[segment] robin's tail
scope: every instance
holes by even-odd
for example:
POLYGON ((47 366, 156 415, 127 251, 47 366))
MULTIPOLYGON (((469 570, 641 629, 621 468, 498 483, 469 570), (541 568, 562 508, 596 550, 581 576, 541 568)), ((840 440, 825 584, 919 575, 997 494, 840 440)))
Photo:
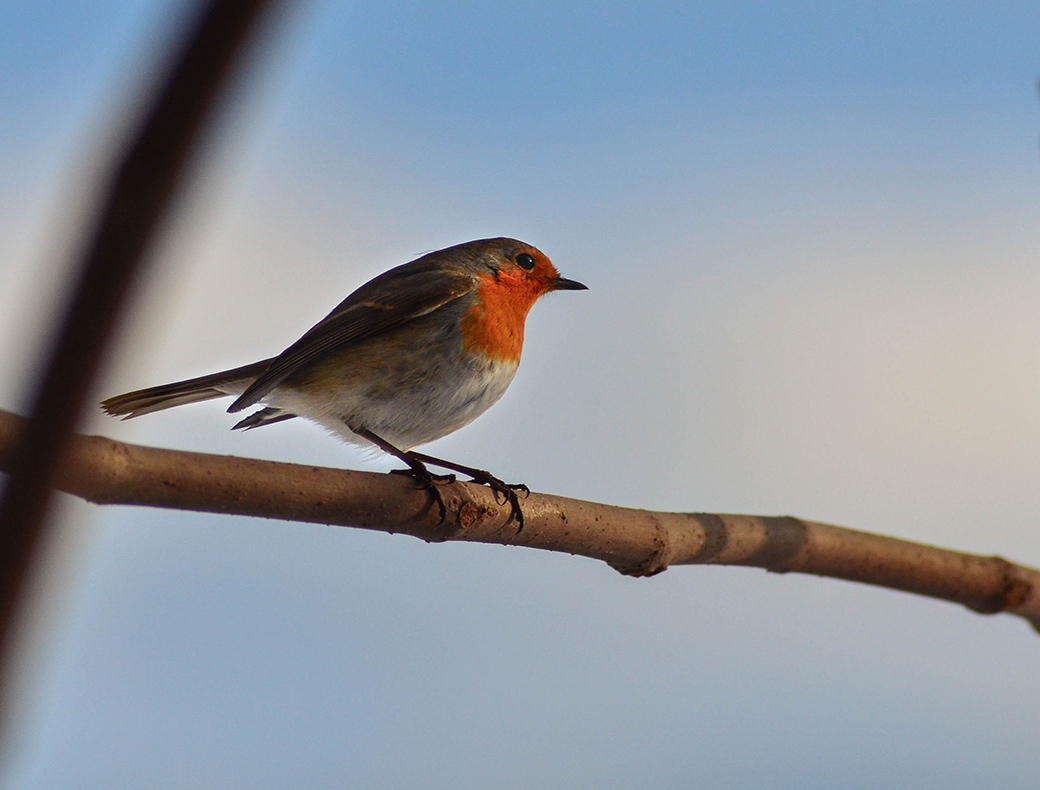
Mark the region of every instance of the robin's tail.
POLYGON ((135 391, 109 398, 101 402, 102 409, 109 414, 127 419, 177 406, 241 393, 246 387, 266 370, 273 359, 268 359, 253 364, 209 375, 135 391))

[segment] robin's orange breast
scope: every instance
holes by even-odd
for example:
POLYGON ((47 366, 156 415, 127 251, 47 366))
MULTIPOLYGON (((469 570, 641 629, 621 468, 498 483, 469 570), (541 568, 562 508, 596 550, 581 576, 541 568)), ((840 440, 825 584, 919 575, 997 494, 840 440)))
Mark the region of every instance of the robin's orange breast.
POLYGON ((476 302, 463 316, 461 327, 464 350, 471 352, 479 352, 492 359, 499 361, 517 363, 521 356, 526 318, 534 303, 546 290, 543 284, 529 278, 515 277, 501 272, 497 277, 483 276, 476 302))

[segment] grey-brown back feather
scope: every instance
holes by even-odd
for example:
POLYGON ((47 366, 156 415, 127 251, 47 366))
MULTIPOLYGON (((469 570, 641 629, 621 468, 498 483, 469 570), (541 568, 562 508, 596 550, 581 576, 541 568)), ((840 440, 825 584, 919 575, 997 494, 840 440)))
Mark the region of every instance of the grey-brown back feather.
POLYGON ((257 402, 291 375, 335 350, 344 348, 431 312, 471 292, 477 287, 479 280, 472 274, 451 270, 426 268, 425 258, 386 272, 355 291, 327 316, 281 354, 243 391, 227 410, 232 413, 240 411, 257 402))

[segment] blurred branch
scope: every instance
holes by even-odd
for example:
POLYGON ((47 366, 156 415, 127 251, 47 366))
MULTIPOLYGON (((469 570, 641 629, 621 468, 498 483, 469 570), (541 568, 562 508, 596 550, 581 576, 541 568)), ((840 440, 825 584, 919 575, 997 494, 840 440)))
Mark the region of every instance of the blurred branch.
POLYGON ((57 337, 39 372, 32 396, 32 415, 21 442, 4 468, 9 472, 0 501, 0 659, 8 653, 14 612, 43 532, 48 502, 60 456, 77 420, 108 341, 139 268, 231 70, 264 12, 276 0, 205 0, 168 63, 154 93, 145 105, 107 185, 93 230, 69 279, 75 284, 67 306, 56 318, 57 337))
MULTIPOLYGON (((799 572, 866 583, 960 603, 979 613, 1007 612, 1023 617, 1040 631, 1040 571, 1001 559, 958 552, 790 517, 655 512, 624 508, 534 493, 523 500, 526 527, 518 534, 508 506, 497 503, 487 487, 457 482, 439 488, 448 512, 443 521, 429 494, 404 476, 360 472, 142 447, 93 436, 74 436, 56 477, 56 487, 95 503, 136 505, 263 517, 408 534, 429 541, 463 540, 561 551, 602 560, 626 575, 649 576, 677 564, 751 565, 776 572, 799 572)), ((7 470, 25 420, 0 410, 0 470, 7 470)))

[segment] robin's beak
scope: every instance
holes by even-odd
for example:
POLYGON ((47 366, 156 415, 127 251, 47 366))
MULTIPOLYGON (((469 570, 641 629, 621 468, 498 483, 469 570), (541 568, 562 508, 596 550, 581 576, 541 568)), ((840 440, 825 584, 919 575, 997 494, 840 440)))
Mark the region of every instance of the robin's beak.
POLYGON ((561 277, 557 277, 551 281, 551 290, 588 290, 587 286, 579 282, 561 277))

